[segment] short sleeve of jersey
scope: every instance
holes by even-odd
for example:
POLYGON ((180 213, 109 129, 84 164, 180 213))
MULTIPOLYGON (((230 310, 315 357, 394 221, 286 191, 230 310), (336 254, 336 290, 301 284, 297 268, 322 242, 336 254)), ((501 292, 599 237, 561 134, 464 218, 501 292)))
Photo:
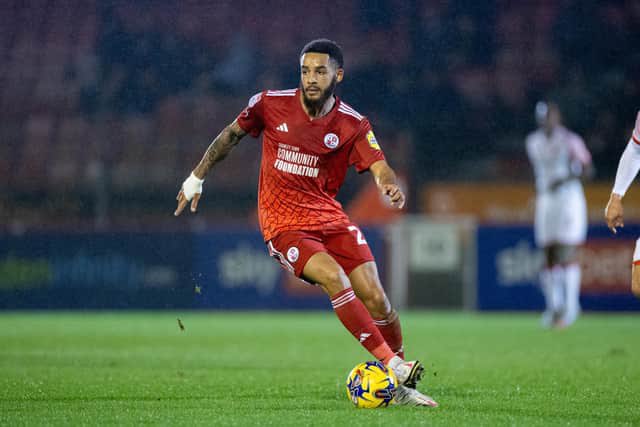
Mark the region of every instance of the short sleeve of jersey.
POLYGON ((360 173, 368 170, 371 165, 377 161, 386 159, 373 132, 370 124, 368 120, 364 119, 362 120, 349 155, 349 165, 354 165, 357 171, 360 173))
POLYGON ((254 137, 258 137, 264 128, 264 99, 263 92, 260 92, 251 97, 246 108, 237 116, 236 121, 243 130, 254 137))

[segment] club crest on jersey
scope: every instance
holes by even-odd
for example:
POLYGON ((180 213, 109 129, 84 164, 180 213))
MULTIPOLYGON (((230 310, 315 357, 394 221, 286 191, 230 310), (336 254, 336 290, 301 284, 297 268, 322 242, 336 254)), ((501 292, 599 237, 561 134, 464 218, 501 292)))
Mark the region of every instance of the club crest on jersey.
POLYGON ((248 103, 248 107, 250 108, 254 106, 257 102, 259 102, 262 96, 262 94, 261 92, 256 94, 251 97, 248 103))
POLYGON ((367 132, 366 137, 370 146, 375 149, 380 150, 380 147, 372 130, 371 130, 367 132))
POLYGON ((293 263, 297 261, 299 257, 299 251, 297 247, 293 246, 294 247, 290 247, 287 252, 287 259, 291 262, 293 263))
POLYGON ((339 138, 336 134, 332 133, 329 133, 324 136, 324 143, 327 148, 331 149, 335 149, 339 144, 339 138))

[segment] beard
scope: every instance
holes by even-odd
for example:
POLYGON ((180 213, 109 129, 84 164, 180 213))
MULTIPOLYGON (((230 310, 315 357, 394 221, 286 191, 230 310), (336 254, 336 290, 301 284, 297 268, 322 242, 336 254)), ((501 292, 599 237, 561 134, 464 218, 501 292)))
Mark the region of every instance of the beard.
POLYGON ((334 77, 329 85, 326 89, 321 92, 320 97, 314 100, 309 98, 303 85, 300 81, 300 88, 302 92, 303 96, 303 101, 306 107, 311 111, 319 111, 323 107, 326 102, 334 93, 335 89, 337 85, 337 77, 334 77))

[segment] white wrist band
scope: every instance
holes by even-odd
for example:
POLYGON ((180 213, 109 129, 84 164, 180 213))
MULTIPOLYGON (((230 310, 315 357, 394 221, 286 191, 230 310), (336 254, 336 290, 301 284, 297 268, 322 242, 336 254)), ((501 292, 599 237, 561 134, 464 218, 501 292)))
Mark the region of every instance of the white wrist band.
POLYGON ((201 179, 195 176, 192 172, 188 178, 182 183, 182 189, 185 197, 189 202, 193 198, 195 194, 201 194, 202 192, 204 179, 201 179))
POLYGON ((194 174, 192 171, 189 178, 191 178, 197 182, 197 183, 202 184, 204 182, 204 178, 202 179, 201 179, 194 175, 194 174))

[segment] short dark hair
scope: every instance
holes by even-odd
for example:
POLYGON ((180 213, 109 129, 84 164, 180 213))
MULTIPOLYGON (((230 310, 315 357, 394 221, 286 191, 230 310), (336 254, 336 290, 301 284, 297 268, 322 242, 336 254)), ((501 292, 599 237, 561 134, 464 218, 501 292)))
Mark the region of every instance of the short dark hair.
POLYGON ((343 68, 343 55, 341 47, 335 42, 331 40, 327 39, 317 39, 311 41, 304 46, 300 54, 300 58, 305 54, 310 52, 328 54, 330 58, 336 62, 339 68, 343 68))

